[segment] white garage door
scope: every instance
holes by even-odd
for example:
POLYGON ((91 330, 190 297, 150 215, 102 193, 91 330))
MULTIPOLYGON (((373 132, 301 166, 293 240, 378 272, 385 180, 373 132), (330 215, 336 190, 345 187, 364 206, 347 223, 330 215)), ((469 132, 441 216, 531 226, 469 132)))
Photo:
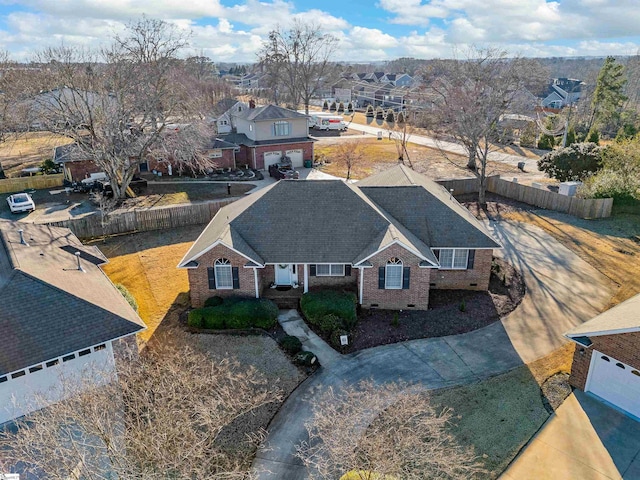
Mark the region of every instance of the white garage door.
POLYGON ((282 156, 282 152, 280 151, 274 151, 272 152, 268 152, 264 153, 264 156, 265 170, 268 170, 269 166, 273 164, 279 163, 280 160, 282 156))
POLYGON ((640 418, 640 372, 636 369, 600 352, 594 350, 589 374, 585 390, 591 392, 606 401, 640 418))
POLYGON ((286 151, 286 155, 290 157, 292 161, 292 166, 295 168, 302 168, 303 166, 303 150, 301 149, 297 149, 293 150, 288 150, 286 151))

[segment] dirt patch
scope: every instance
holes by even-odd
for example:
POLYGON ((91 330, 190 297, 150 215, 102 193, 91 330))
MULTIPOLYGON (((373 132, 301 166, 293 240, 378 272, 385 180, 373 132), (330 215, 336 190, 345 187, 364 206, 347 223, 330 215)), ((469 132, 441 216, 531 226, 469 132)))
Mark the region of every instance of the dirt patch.
POLYGON ((231 192, 229 195, 226 184, 214 183, 166 183, 152 183, 148 185, 143 195, 137 197, 124 200, 120 208, 128 209, 131 208, 144 208, 179 204, 237 197, 241 197, 247 192, 256 187, 252 184, 238 183, 231 183, 231 192))
POLYGON ((549 378, 542 384, 541 388, 543 399, 543 403, 549 413, 553 413, 564 401, 571 393, 572 391, 569 381, 569 373, 557 373, 549 378))
POLYGON ((524 282, 520 274, 512 266, 501 259, 495 258, 488 292, 477 292, 465 290, 430 290, 429 311, 400 311, 376 309, 362 309, 358 317, 358 322, 352 333, 352 343, 345 353, 387 344, 422 338, 429 338, 460 334, 475 330, 491 324, 514 310, 524 297, 525 289, 524 282))
POLYGON ((502 218, 530 223, 544 229, 561 243, 619 286, 607 307, 610 308, 640 292, 640 244, 637 239, 640 235, 640 214, 616 214, 609 218, 596 220, 583 220, 570 215, 552 211, 528 209, 528 211, 516 210, 502 214, 502 218))
POLYGON ((509 214, 516 212, 536 211, 537 207, 498 195, 488 192, 486 194, 486 205, 481 205, 477 200, 478 194, 469 194, 459 195, 455 197, 458 201, 470 211, 474 216, 480 220, 490 220, 495 221, 507 218, 509 214))

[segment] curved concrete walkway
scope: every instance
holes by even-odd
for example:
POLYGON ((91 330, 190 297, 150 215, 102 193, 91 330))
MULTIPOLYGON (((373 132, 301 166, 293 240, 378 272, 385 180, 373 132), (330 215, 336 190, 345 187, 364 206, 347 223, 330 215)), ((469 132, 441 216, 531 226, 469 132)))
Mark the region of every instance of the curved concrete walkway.
POLYGON ((611 297, 611 286, 608 279, 539 228, 527 224, 501 222, 488 224, 489 229, 505 248, 497 254, 506 258, 522 272, 528 292, 518 308, 503 320, 473 332, 447 337, 417 340, 378 347, 343 356, 339 355, 308 329, 295 310, 283 312, 279 319, 286 331, 301 338, 305 347, 315 352, 323 367, 295 390, 272 421, 265 448, 259 451, 254 462, 254 468, 262 479, 307 479, 306 470, 295 456, 295 446, 308 439, 304 424, 312 417, 310 400, 331 386, 350 385, 369 379, 379 383, 402 381, 422 384, 425 388, 434 389, 466 384, 496 375, 549 354, 565 342, 562 333, 599 313, 611 297))

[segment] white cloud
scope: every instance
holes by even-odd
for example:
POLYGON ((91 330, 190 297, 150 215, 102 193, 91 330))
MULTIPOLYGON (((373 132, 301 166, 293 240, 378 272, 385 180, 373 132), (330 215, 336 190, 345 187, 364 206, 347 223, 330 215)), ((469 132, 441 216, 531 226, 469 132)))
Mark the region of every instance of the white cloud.
POLYGON ((352 28, 349 34, 351 42, 356 48, 379 49, 395 48, 398 44, 398 40, 392 36, 384 33, 378 29, 373 29, 356 26, 352 28))

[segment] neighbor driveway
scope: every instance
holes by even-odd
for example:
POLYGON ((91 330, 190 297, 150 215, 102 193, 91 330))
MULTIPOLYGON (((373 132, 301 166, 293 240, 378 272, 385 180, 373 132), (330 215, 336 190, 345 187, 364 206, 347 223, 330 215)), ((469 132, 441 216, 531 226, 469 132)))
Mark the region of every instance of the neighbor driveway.
POLYGON ((591 480, 620 479, 634 480, 640 478, 640 423, 587 394, 576 390, 555 412, 502 476, 500 480, 515 480, 532 479, 541 480, 572 479, 591 480))
POLYGON ((562 335, 566 330, 593 317, 605 307, 611 296, 609 280, 542 230, 529 224, 501 222, 490 224, 489 228, 505 248, 500 254, 509 260, 524 276, 527 292, 520 306, 506 318, 484 328, 461 335, 412 341, 368 349, 349 355, 339 356, 307 328, 295 311, 282 312, 279 319, 287 333, 299 336, 305 348, 316 352, 323 367, 294 391, 270 424, 266 447, 258 452, 253 466, 263 479, 307 479, 305 468, 295 457, 295 446, 308 439, 304 424, 312 418, 310 400, 329 388, 355 384, 368 378, 378 383, 401 381, 421 384, 429 390, 470 383, 504 372, 549 354, 566 341, 562 335))

